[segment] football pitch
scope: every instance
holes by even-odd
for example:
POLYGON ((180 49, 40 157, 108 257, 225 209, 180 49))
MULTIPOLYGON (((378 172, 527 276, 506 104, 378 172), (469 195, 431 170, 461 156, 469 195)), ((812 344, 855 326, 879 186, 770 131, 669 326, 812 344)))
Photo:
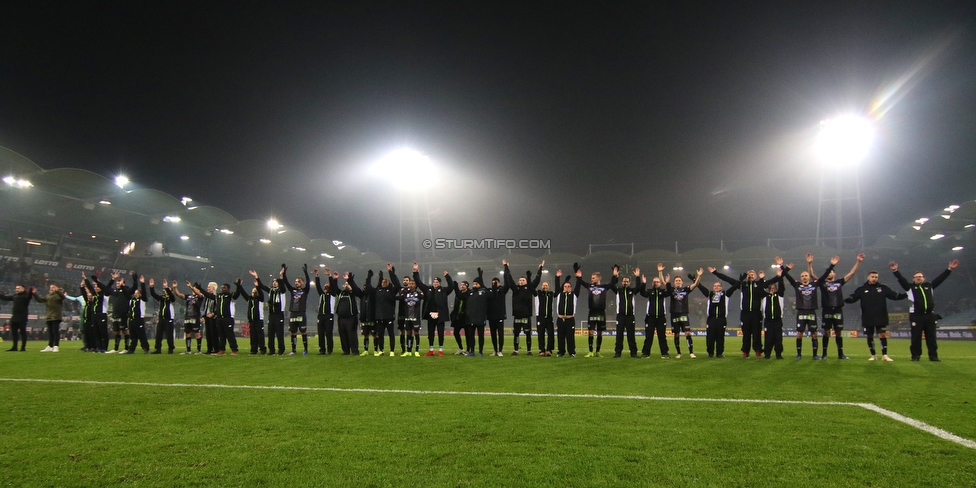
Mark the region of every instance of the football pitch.
MULTIPOLYGON (((976 486, 976 342, 941 341, 941 363, 909 362, 907 340, 889 341, 894 363, 870 362, 864 340, 846 339, 845 350, 851 361, 838 361, 833 343, 827 361, 809 360, 809 339, 804 340, 806 358, 794 362, 791 339, 785 339, 787 360, 740 359, 737 340, 729 339, 726 359, 705 359, 703 338, 696 338, 697 359, 613 359, 613 337, 605 341, 601 358, 456 357, 450 336, 443 357, 389 357, 317 356, 314 344, 309 357, 142 355, 122 356, 77 353, 74 343, 62 343, 61 353, 37 353, 45 344, 29 343, 27 353, 0 353, 0 397, 6 410, 0 433, 0 483, 6 486, 100 486, 121 483, 142 486, 762 486, 976 486)), ((577 351, 586 352, 586 337, 578 337, 577 351)))

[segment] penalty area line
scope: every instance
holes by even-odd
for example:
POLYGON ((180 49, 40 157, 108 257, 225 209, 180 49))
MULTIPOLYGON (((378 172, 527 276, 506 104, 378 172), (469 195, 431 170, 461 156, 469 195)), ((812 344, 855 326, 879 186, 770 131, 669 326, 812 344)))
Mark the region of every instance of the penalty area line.
POLYGON ((22 378, 0 378, 4 382, 71 384, 101 386, 131 386, 177 388, 194 388, 323 392, 346 393, 476 396, 578 399, 619 400, 691 402, 712 403, 739 403, 858 407, 874 412, 946 440, 976 450, 976 441, 961 437, 921 421, 869 403, 825 401, 707 398, 665 397, 634 395, 616 395, 552 393, 501 392, 457 391, 350 388, 284 386, 264 385, 237 385, 213 384, 134 382, 54 379, 22 378))

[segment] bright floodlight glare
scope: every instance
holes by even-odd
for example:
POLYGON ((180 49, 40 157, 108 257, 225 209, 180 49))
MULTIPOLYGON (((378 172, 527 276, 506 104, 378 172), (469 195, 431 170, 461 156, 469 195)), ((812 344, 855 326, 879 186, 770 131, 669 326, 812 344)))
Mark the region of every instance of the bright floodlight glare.
POLYGON ((964 247, 962 246, 957 246, 952 248, 952 251, 959 251, 964 249, 964 247))
POLYGON ((185 235, 181 235, 180 238, 181 240, 185 241, 189 240, 189 236, 185 235))
POLYGON ((436 183, 436 169, 428 157, 413 149, 404 148, 393 151, 369 168, 372 175, 386 178, 400 189, 424 189, 436 183))
POLYGON ((124 188, 130 181, 125 175, 119 175, 115 177, 115 184, 120 188, 124 188))
POLYGON ((937 240, 942 238, 946 236, 943 234, 936 234, 932 236, 931 235, 930 240, 937 240))
POLYGON ((272 230, 276 230, 281 228, 282 226, 277 220, 272 218, 267 221, 267 227, 272 230))
POLYGON ((821 160, 825 163, 837 166, 847 166, 855 164, 866 156, 874 135, 874 130, 870 122, 863 118, 849 115, 822 121, 817 141, 817 150, 821 160))
POLYGON ((264 244, 270 244, 271 242, 271 240, 264 238, 262 238, 258 241, 264 244))
POLYGON ((12 176, 5 176, 2 181, 8 185, 12 186, 16 183, 16 179, 12 176))

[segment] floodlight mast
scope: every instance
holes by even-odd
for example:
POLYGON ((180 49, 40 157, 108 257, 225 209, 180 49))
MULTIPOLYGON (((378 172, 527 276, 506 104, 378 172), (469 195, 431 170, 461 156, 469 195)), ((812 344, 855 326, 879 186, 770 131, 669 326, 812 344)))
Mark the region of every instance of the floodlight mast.
POLYGON ((438 177, 437 170, 430 158, 416 150, 408 148, 403 148, 392 151, 382 158, 370 168, 370 173, 387 180, 398 189, 400 222, 399 227, 399 262, 404 263, 404 225, 410 225, 413 242, 407 245, 413 261, 429 252, 431 256, 435 255, 434 250, 421 247, 421 241, 433 239, 428 197, 428 189, 437 183, 438 177), (426 222, 425 235, 421 235, 422 220, 426 222), (417 202, 418 195, 423 201, 417 202))
POLYGON ((821 121, 816 146, 817 153, 821 167, 816 237, 816 245, 824 245, 826 235, 825 204, 833 203, 836 246, 838 250, 842 249, 845 237, 856 238, 855 250, 864 247, 864 238, 861 197, 859 183, 858 163, 866 157, 874 135, 872 124, 867 119, 851 115, 846 115, 837 118, 821 121), (845 236, 843 222, 845 202, 857 208, 848 210, 856 213, 858 232, 857 236, 845 236), (834 187, 834 198, 825 198, 825 186, 827 182, 827 172, 837 173, 849 169, 853 172, 853 179, 837 178, 832 183, 834 187), (850 187, 847 193, 853 193, 853 196, 845 196, 844 186, 850 187))

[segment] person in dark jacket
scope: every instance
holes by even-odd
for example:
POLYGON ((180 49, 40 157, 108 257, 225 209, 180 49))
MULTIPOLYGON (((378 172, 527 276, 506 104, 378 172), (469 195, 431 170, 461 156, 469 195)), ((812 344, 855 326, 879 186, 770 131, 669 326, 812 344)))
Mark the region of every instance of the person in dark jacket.
POLYGON ((319 355, 328 355, 332 354, 334 346, 334 315, 332 303, 331 284, 331 270, 326 267, 325 272, 327 282, 323 287, 320 277, 318 268, 314 268, 313 271, 315 276, 314 280, 316 289, 320 299, 317 311, 317 337, 319 348, 319 355))
POLYGON ((600 357, 603 334, 606 329, 606 309, 608 292, 616 286, 617 276, 612 277, 609 285, 601 283, 602 275, 598 272, 591 273, 590 282, 586 283, 582 279, 583 274, 578 264, 574 263, 574 270, 578 284, 587 289, 588 307, 587 329, 589 352, 585 357, 600 357), (596 347, 594 352, 594 337, 595 339, 596 347))
POLYGON ((364 284, 363 291, 360 297, 360 322, 361 332, 363 339, 363 350, 359 356, 367 356, 371 354, 369 344, 370 337, 373 339, 374 349, 373 354, 379 353, 378 340, 378 336, 375 325, 375 289, 372 285, 373 270, 367 270, 367 278, 364 284))
POLYGON ((689 311, 689 299, 692 292, 697 288, 704 270, 700 268, 692 285, 688 286, 683 286, 683 280, 681 276, 675 276, 673 285, 668 283, 668 290, 671 294, 670 307, 672 331, 674 338, 674 345, 676 350, 676 354, 675 358, 681 358, 680 337, 684 333, 689 351, 689 357, 693 359, 697 357, 693 352, 693 340, 691 335, 688 317, 689 311))
POLYGON ((506 298, 509 288, 507 284, 502 284, 498 278, 492 278, 488 301, 488 321, 490 334, 493 347, 493 352, 492 356, 503 356, 502 350, 504 345, 504 324, 506 317, 506 298))
POLYGON ((761 291, 767 287, 761 278, 760 280, 755 270, 749 270, 737 280, 716 271, 712 273, 718 277, 740 291, 741 296, 740 309, 740 324, 742 335, 742 345, 741 350, 743 359, 749 357, 750 349, 755 352, 757 358, 763 355, 762 336, 763 326, 762 295, 761 291))
POLYGON ((144 276, 139 276, 138 281, 138 287, 134 292, 129 301, 129 311, 128 322, 130 335, 132 335, 128 349, 123 350, 120 354, 134 354, 137 347, 141 346, 145 354, 149 354, 150 348, 146 334, 145 323, 145 316, 147 296, 144 276))
MULTIPOLYGON (((710 291, 703 285, 699 283, 698 288, 707 299, 708 305, 706 323, 706 351, 709 357, 724 358, 724 350, 725 336, 727 327, 728 307, 730 300, 737 288, 731 286, 729 290, 724 290, 721 282, 714 282, 710 291)), ((709 266, 708 271, 714 274, 717 269, 709 266)))
POLYGON ((406 351, 400 356, 420 356, 419 348, 420 346, 420 327, 422 322, 424 294, 422 290, 418 288, 414 280, 409 279, 406 286, 401 289, 398 295, 398 299, 403 313, 405 326, 404 327, 407 337, 406 351))
POLYGON ((937 320, 941 318, 934 310, 934 290, 945 281, 953 270, 959 265, 959 260, 953 260, 942 273, 930 282, 926 280, 923 273, 919 271, 915 272, 911 283, 899 273, 897 262, 891 262, 889 266, 900 285, 908 293, 908 299, 913 301, 909 311, 909 318, 911 325, 911 337, 910 350, 912 357, 912 361, 919 361, 922 353, 922 337, 924 336, 930 362, 939 362, 936 333, 937 329, 937 320))
POLYGON ((869 349, 871 355, 868 361, 876 361, 877 357, 874 339, 875 335, 879 337, 882 348, 882 360, 889 363, 894 361, 888 354, 888 339, 890 333, 886 330, 889 323, 889 316, 887 306, 887 300, 904 300, 909 296, 905 293, 897 293, 886 285, 879 283, 879 273, 873 270, 868 273, 866 282, 855 290, 851 296, 845 299, 845 303, 859 303, 861 311, 861 318, 862 328, 866 336, 869 349))
POLYGON ((109 304, 111 311, 111 318, 113 334, 115 339, 115 346, 113 350, 108 350, 107 353, 115 353, 119 351, 120 343, 124 337, 124 350, 129 349, 130 333, 128 324, 130 299, 138 287, 137 274, 133 271, 131 275, 132 283, 131 287, 126 286, 126 279, 119 273, 111 273, 112 287, 100 282, 95 275, 91 276, 94 287, 108 290, 109 304))
POLYGON ((794 264, 783 266, 783 258, 775 256, 775 263, 780 266, 783 271, 783 275, 789 282, 794 289, 797 318, 796 335, 796 360, 802 360, 802 339, 805 331, 809 329, 812 346, 813 360, 823 360, 818 354, 819 341, 818 336, 818 326, 816 312, 818 305, 818 283, 824 280, 829 272, 825 272, 819 279, 815 280, 810 270, 813 260, 813 255, 807 252, 806 257, 809 269, 801 272, 799 281, 793 278, 789 273, 794 264))
MULTIPOLYGON (((640 293, 642 286, 639 280, 640 274, 640 267, 633 270, 635 286, 631 287, 631 279, 625 275, 621 280, 621 285, 610 289, 617 297, 617 304, 614 358, 621 358, 624 345, 624 336, 626 336, 631 358, 638 358, 635 331, 635 310, 634 303, 636 295, 640 293)), ((615 277, 619 275, 619 268, 615 265, 613 271, 615 277)))
POLYGON ((296 278, 294 287, 290 284, 286 274, 287 268, 283 263, 280 273, 281 282, 288 290, 290 294, 289 309, 289 329, 291 336, 291 344, 292 350, 289 355, 297 355, 297 335, 301 333, 303 348, 303 356, 308 356, 307 320, 306 315, 307 301, 310 288, 310 279, 307 268, 307 264, 303 264, 302 269, 305 278, 296 278))
POLYGON ((470 288, 470 284, 466 281, 460 282, 455 282, 453 291, 455 298, 454 305, 450 315, 452 327, 452 334, 456 341, 458 348, 454 355, 466 355, 466 348, 461 339, 462 333, 467 334, 466 301, 470 288))
POLYGON ((478 276, 473 281, 472 287, 468 292, 465 298, 465 306, 466 304, 465 316, 467 325, 465 330, 467 350, 467 356, 471 357, 475 356, 474 347, 474 338, 476 333, 478 337, 478 355, 483 357, 484 341, 484 328, 488 317, 489 301, 489 290, 484 286, 483 277, 483 270, 478 267, 478 276))
POLYGON ((832 330, 838 350, 838 359, 843 360, 850 359, 843 353, 843 308, 845 301, 842 286, 853 278, 865 256, 862 252, 856 258, 855 264, 847 275, 838 279, 834 268, 840 261, 840 256, 835 256, 831 259, 826 278, 818 283, 820 287, 822 311, 823 333, 822 359, 826 359, 832 330))
MULTIPOLYGON (((540 290, 532 290, 535 297, 534 303, 539 344, 539 356, 544 357, 550 357, 555 347, 555 328, 553 311, 555 300, 556 292, 551 289, 548 281, 542 281, 540 290)), ((526 332, 527 337, 531 337, 531 331, 526 332)), ((531 355, 531 343, 529 343, 529 352, 531 355)))
POLYGON ((166 338, 168 349, 168 354, 173 354, 175 347, 174 341, 175 297, 170 290, 168 280, 163 280, 163 289, 162 294, 157 294, 154 288, 155 281, 151 278, 149 281, 149 288, 150 296, 158 302, 157 323, 155 337, 155 346, 152 354, 161 354, 162 340, 166 338))
POLYGON ((440 278, 434 278, 431 285, 427 285, 422 282, 419 272, 419 268, 415 268, 414 277, 417 287, 421 289, 427 298, 424 303, 423 317, 427 322, 429 350, 426 356, 434 356, 434 339, 436 331, 438 342, 438 351, 436 355, 443 356, 443 350, 445 330, 445 324, 450 319, 449 296, 454 290, 454 283, 449 273, 445 270, 443 274, 447 286, 442 286, 440 278))
MULTIPOLYGON (((561 292, 555 296, 555 311, 557 318, 556 325, 558 341, 557 358, 562 358, 568 353, 572 358, 576 358, 575 331, 575 316, 578 304, 578 298, 582 286, 581 280, 577 278, 575 287, 570 283, 571 277, 567 276, 561 286, 561 292)), ((560 268, 556 273, 556 280, 557 284, 563 273, 560 268)))
MULTIPOLYGON (((185 283, 188 289, 188 293, 184 294, 179 290, 177 282, 174 280, 171 284, 171 292, 178 298, 184 301, 184 319, 183 324, 186 350, 180 355, 188 355, 192 354, 191 348, 193 339, 196 339, 196 354, 202 354, 201 349, 201 345, 202 339, 201 335, 202 315, 201 311, 204 299, 199 284, 192 284, 187 280, 185 283)), ((258 283, 257 278, 254 283, 258 283)))
POLYGON ((505 284, 512 291, 513 337, 513 356, 519 355, 521 333, 524 332, 526 339, 527 356, 532 356, 532 334, 531 319, 533 312, 533 298, 541 280, 545 261, 540 264, 534 280, 532 279, 530 271, 526 271, 526 276, 519 278, 517 282, 513 279, 507 260, 503 260, 505 284))
POLYGON ((394 328, 397 315, 397 299, 400 289, 400 283, 395 273, 395 268, 391 263, 387 263, 388 278, 384 278, 381 271, 379 278, 379 286, 374 290, 375 296, 375 327, 378 331, 379 352, 378 356, 384 355, 384 336, 388 334, 389 338, 389 353, 391 357, 395 356, 396 337, 394 328))
MULTIPOLYGON (((287 291, 282 285, 282 279, 273 279, 270 288, 262 283, 256 271, 250 269, 249 273, 256 279, 258 288, 263 292, 268 294, 267 307, 267 315, 268 329, 267 334, 268 342, 267 346, 269 355, 276 355, 275 341, 277 341, 277 355, 285 355, 284 331, 285 311, 287 300, 287 291)), ((329 343, 329 352, 331 352, 331 329, 329 329, 326 336, 329 343)), ((320 338, 323 332, 320 328, 319 332, 320 338)))
POLYGON ((661 357, 665 359, 670 359, 669 348, 666 337, 666 331, 668 312, 665 300, 670 297, 670 291, 666 285, 670 280, 670 275, 665 276, 663 272, 664 267, 662 263, 657 263, 658 276, 652 278, 651 286, 647 287, 647 277, 642 274, 641 279, 642 288, 639 294, 648 299, 647 309, 645 319, 645 338, 642 349, 641 358, 649 358, 655 335, 657 335, 661 357))
POLYGON ((17 346, 18 339, 22 342, 19 351, 26 351, 26 347, 27 335, 26 328, 28 317, 29 302, 36 293, 36 288, 32 287, 28 289, 22 284, 16 284, 14 295, 0 295, 0 300, 8 301, 12 302, 10 325, 13 345, 8 351, 13 352, 18 351, 17 346))
POLYGON ((339 272, 333 272, 331 283, 336 285, 332 287, 335 300, 335 314, 337 318, 342 355, 359 355, 357 334, 358 316, 358 298, 362 295, 362 291, 356 284, 352 273, 347 272, 343 275, 345 282, 341 289, 337 287, 339 272))
POLYGON ((236 288, 235 296, 243 297, 247 303, 247 312, 246 319, 248 323, 250 334, 250 355, 256 355, 258 354, 265 355, 267 351, 264 341, 264 310, 263 306, 264 298, 263 293, 258 285, 258 280, 255 279, 253 288, 250 294, 246 293, 242 285, 242 281, 239 277, 235 282, 236 288))
POLYGON ((56 283, 52 282, 49 286, 49 292, 46 296, 42 297, 36 292, 32 293, 34 299, 38 302, 45 303, 45 318, 48 335, 48 346, 40 351, 43 352, 59 352, 60 324, 62 321, 62 309, 65 296, 64 292, 56 283))
POLYGON ((762 306, 764 319, 765 341, 764 358, 769 359, 774 352, 778 360, 782 360, 783 344, 783 317, 785 288, 782 283, 782 266, 777 271, 777 278, 765 282, 763 273, 759 272, 759 277, 768 288, 759 292, 763 299, 762 306))

